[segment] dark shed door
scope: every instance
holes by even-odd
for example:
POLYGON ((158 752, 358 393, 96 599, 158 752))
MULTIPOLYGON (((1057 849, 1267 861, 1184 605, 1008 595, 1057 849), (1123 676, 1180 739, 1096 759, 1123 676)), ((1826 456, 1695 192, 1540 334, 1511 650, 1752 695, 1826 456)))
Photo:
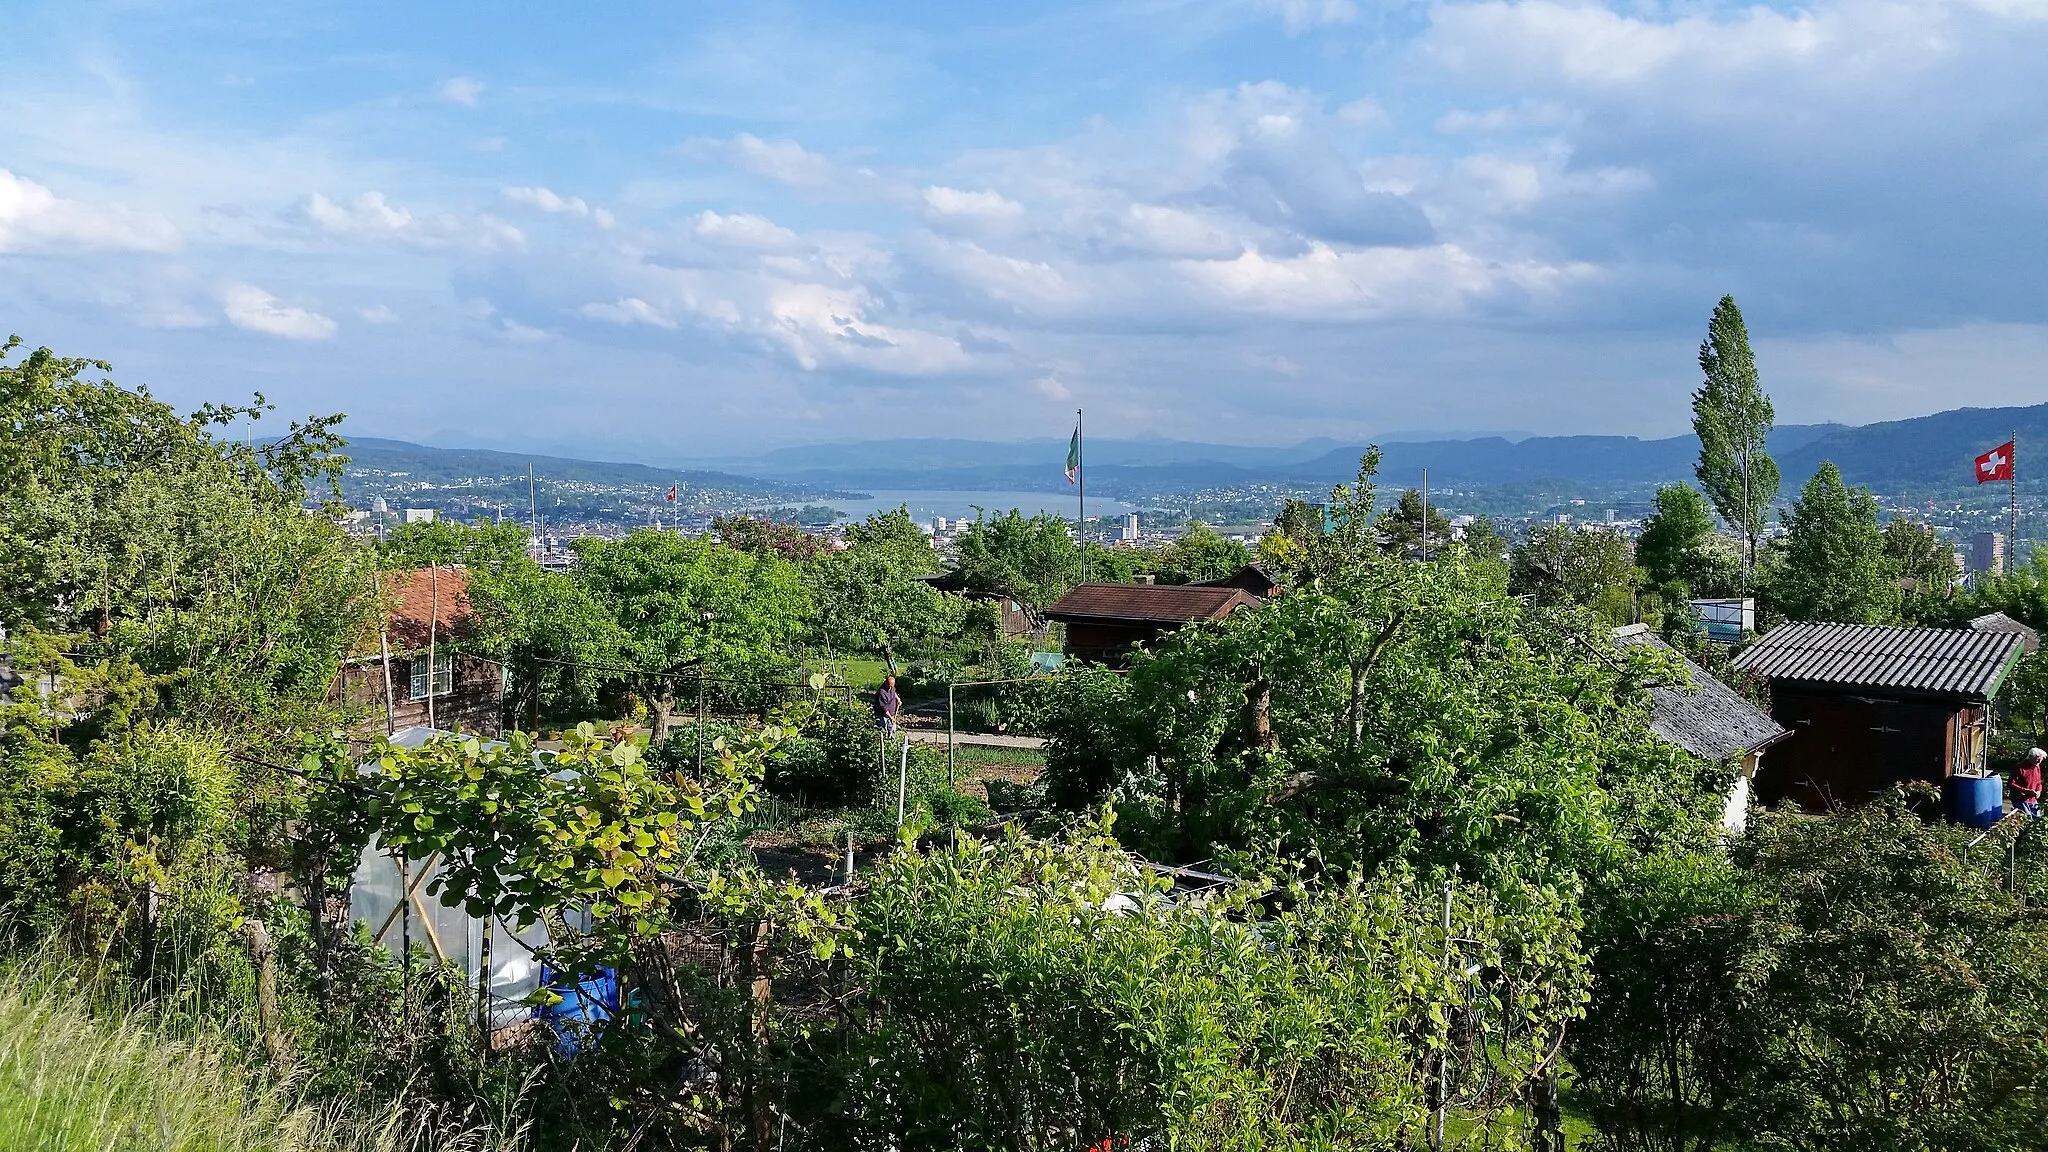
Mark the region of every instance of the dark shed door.
POLYGON ((1758 783, 1767 802, 1794 801, 1810 812, 1862 803, 1901 783, 1913 780, 1939 782, 1951 769, 1953 721, 1957 708, 1937 703, 1773 690, 1772 717, 1794 733, 1764 757, 1765 778, 1758 783))

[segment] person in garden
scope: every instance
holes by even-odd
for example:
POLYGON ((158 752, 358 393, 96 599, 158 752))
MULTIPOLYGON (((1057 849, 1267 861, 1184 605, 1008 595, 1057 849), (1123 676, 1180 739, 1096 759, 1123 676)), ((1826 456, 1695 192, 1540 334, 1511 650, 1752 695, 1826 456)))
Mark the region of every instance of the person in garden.
MULTIPOLYGON (((896 689, 893 675, 885 678, 883 685, 876 695, 874 703, 879 728, 885 737, 894 737, 896 733, 896 718, 901 706, 901 699, 896 689)), ((2039 781, 2037 769, 2036 782, 2037 790, 2039 781)))
POLYGON ((2043 762, 2048 759, 2048 752, 2037 746, 2027 751, 2009 775, 2008 786, 2016 810, 2032 817, 2039 817, 2043 786, 2043 762))

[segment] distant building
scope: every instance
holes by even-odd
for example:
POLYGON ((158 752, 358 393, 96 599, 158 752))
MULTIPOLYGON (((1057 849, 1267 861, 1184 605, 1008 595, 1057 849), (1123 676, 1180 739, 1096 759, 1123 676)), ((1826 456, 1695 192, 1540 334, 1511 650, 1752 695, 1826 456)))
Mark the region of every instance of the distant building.
POLYGON ((405 508, 403 512, 403 524, 410 524, 436 521, 436 510, 429 508, 405 508))
POLYGON ((1977 574, 2002 574, 2005 569, 2006 541, 2002 533, 1991 532, 1978 532, 1972 538, 1970 556, 1970 571, 1977 574))
POLYGON ((385 574, 388 611, 381 629, 362 638, 342 668, 330 695, 371 709, 370 724, 397 730, 420 725, 496 736, 502 730, 505 681, 500 663, 459 651, 474 629, 465 569, 452 565, 385 574))
POLYGON ((1125 542, 1136 542, 1139 538, 1139 517, 1136 512, 1125 514, 1121 538, 1125 542))
POLYGON ((1794 733, 1778 747, 1757 781, 1759 795, 1768 802, 1792 802, 1811 812, 1858 804, 1910 780, 1937 783, 1952 775, 1984 770, 1990 705, 2024 650, 2024 638, 2015 632, 1875 626, 1811 622, 1784 625, 1764 634, 1732 660, 1731 668, 1761 676, 1769 685, 1772 719, 1794 733))
POLYGON ((1196 620, 1225 618, 1236 610, 1257 604, 1256 598, 1241 588, 1222 586, 1090 583, 1076 586, 1044 612, 1046 617, 1066 625, 1065 653, 1071 658, 1086 659, 1120 667, 1128 663, 1131 650, 1196 620))

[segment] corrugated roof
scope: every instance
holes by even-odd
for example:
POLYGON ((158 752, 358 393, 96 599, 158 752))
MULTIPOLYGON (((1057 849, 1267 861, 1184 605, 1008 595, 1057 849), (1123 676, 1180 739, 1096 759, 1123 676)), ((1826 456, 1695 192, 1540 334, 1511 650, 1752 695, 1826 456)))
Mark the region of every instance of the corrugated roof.
POLYGON ((1678 653, 1644 625, 1635 625, 1614 630, 1616 645, 1651 647, 1677 656, 1682 661, 1690 682, 1687 687, 1661 686, 1649 688, 1654 710, 1650 727, 1657 737, 1711 762, 1724 760, 1740 752, 1761 750, 1791 733, 1723 682, 1678 653))
POLYGON ((1046 610, 1045 615, 1052 620, 1079 620, 1177 624, 1198 619, 1221 618, 1239 607, 1257 602, 1247 591, 1233 587, 1090 583, 1077 586, 1046 610))
POLYGON ((1733 666, 1773 679, 1842 687, 1905 690, 1988 699, 2022 651, 2023 636, 2005 632, 1804 622, 1784 625, 1762 636, 1734 659, 1733 666))

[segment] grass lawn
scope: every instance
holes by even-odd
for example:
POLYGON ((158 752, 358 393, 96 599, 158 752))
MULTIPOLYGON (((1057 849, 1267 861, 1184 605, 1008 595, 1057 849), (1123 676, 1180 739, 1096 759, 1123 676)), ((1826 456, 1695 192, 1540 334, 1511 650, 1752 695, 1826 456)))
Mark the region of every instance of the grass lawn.
POLYGON ((888 674, 886 663, 879 659, 847 658, 837 662, 838 670, 845 678, 847 683, 856 688, 877 688, 888 674))

